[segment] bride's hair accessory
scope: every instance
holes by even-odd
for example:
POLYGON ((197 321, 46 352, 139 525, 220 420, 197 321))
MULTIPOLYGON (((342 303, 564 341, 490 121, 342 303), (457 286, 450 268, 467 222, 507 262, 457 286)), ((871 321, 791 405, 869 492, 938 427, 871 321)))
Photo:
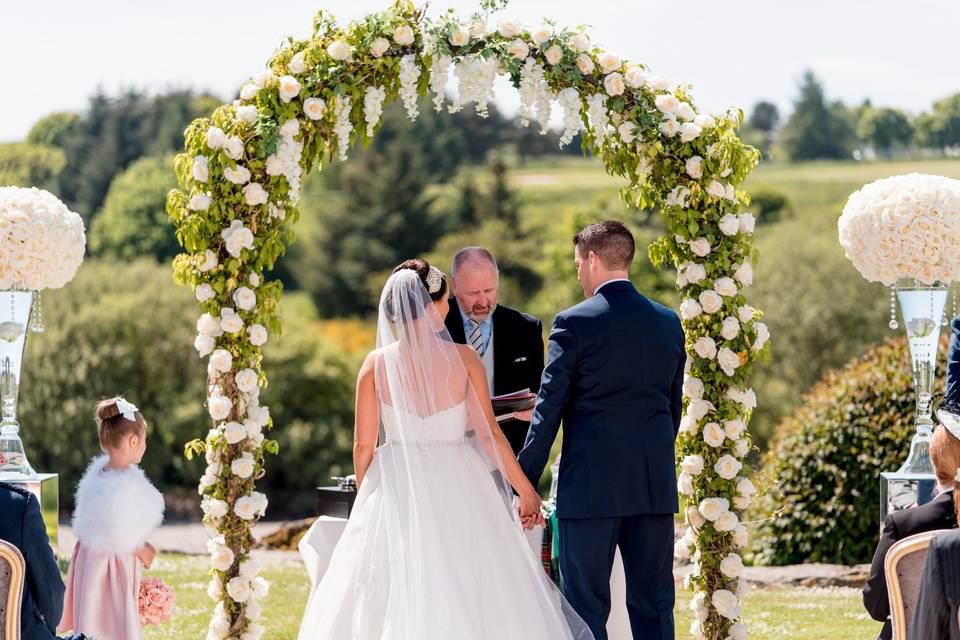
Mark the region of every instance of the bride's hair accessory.
POLYGON ((426 279, 428 293, 435 294, 439 292, 444 278, 443 273, 435 267, 431 266, 429 269, 426 279))
POLYGON ((139 411, 137 407, 123 398, 119 398, 116 402, 117 411, 127 420, 132 421, 136 421, 135 417, 135 413, 139 411))

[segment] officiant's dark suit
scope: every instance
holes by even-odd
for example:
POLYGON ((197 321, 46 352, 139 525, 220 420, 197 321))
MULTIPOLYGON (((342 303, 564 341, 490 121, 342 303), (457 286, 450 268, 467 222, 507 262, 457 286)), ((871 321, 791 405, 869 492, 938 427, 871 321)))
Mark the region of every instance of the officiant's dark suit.
MULTIPOLYGON (((493 395, 501 395, 528 388, 534 393, 538 392, 544 364, 544 348, 542 322, 537 318, 498 304, 492 315, 493 383, 493 395)), ((453 341, 462 344, 468 344, 463 316, 455 298, 450 300, 450 310, 446 318, 446 325, 453 341)), ((508 420, 500 425, 514 452, 519 453, 523 446, 529 426, 528 421, 508 420)))

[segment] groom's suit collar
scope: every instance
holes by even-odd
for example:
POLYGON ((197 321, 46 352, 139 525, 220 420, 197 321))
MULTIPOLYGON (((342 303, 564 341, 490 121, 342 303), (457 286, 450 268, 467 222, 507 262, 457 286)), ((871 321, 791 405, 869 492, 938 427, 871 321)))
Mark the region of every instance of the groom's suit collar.
POLYGON ((622 291, 634 291, 636 290, 633 284, 628 279, 616 279, 605 282, 598 287, 594 295, 607 294, 622 291))

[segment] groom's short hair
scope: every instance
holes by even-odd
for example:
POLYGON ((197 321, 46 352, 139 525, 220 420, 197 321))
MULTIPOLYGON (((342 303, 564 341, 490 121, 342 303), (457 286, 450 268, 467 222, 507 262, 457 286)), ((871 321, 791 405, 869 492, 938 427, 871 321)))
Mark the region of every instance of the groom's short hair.
POLYGON ((624 223, 616 220, 607 220, 587 226, 573 237, 573 243, 579 250, 581 256, 585 256, 592 251, 598 256, 604 268, 611 270, 628 270, 632 262, 635 252, 635 243, 633 235, 624 223))

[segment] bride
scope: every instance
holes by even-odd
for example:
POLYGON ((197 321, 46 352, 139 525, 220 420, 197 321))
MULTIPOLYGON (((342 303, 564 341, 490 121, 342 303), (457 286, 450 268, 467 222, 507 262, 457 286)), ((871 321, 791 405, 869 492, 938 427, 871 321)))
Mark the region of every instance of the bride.
POLYGON ((520 640, 592 640, 592 634, 551 583, 525 539, 510 486, 519 494, 521 514, 537 514, 524 520, 529 526, 539 515, 540 498, 522 472, 493 416, 483 365, 472 347, 454 344, 443 325, 448 310, 446 281, 441 271, 416 258, 401 264, 387 281, 380 300, 377 349, 370 353, 360 369, 357 386, 354 461, 359 490, 353 512, 319 585, 310 598, 299 632, 299 640, 520 640), (382 445, 377 446, 383 424, 382 445))

